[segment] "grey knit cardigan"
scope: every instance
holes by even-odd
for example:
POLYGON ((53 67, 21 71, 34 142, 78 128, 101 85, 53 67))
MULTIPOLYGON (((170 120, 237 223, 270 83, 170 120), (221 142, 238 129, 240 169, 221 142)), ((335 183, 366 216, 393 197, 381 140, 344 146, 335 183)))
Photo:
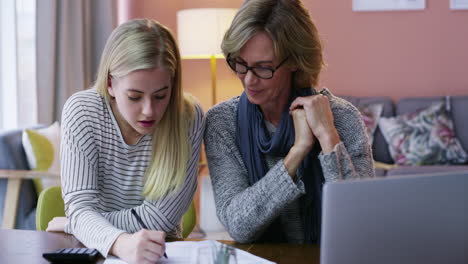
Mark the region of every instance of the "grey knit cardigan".
MULTIPOLYGON (((265 176, 254 185, 250 186, 246 169, 235 141, 236 135, 236 120, 239 97, 235 97, 215 106, 207 112, 206 118, 205 143, 206 151, 216 206, 217 216, 233 238, 238 242, 247 243, 255 241, 274 219, 286 213, 288 207, 298 204, 298 198, 304 194, 305 190, 301 179, 294 182, 289 175, 284 165, 283 158, 267 157, 267 163, 271 165, 271 160, 275 161, 265 176)), ((332 95, 327 89, 324 93, 329 97, 335 125, 341 139, 332 152, 327 154, 320 153, 319 157, 326 182, 369 177, 374 177, 372 154, 371 149, 359 111, 351 104, 343 99, 332 95)), ((284 230, 288 230, 288 217, 299 219, 297 216, 286 215, 283 219, 284 230)), ((293 221, 292 225, 299 225, 300 221, 293 221)))

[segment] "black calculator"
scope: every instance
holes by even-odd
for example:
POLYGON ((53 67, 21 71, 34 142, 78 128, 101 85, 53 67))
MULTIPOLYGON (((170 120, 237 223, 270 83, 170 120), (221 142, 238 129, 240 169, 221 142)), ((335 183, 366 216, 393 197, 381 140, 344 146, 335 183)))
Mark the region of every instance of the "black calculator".
POLYGON ((74 264, 77 263, 95 263, 99 257, 99 253, 96 249, 88 248, 61 248, 53 252, 43 253, 43 257, 52 263, 74 264))

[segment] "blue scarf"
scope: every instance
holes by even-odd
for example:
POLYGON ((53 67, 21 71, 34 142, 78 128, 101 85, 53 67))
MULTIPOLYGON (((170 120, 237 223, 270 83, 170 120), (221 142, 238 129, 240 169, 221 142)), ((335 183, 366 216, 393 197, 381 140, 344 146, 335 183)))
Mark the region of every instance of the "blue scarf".
MULTIPOLYGON (((250 103, 245 93, 241 95, 238 105, 237 118, 236 143, 248 172, 249 182, 251 186, 261 179, 269 171, 265 159, 265 155, 285 157, 294 143, 295 137, 293 120, 289 113, 289 107, 296 97, 317 94, 313 88, 306 88, 304 89, 294 89, 290 96, 288 105, 285 109, 275 133, 271 137, 265 125, 264 118, 259 106, 250 103)), ((318 158, 321 149, 318 140, 309 154, 308 154, 299 167, 297 173, 302 176, 306 193, 300 198, 301 210, 301 215, 303 224, 305 243, 318 243, 320 239, 321 217, 321 208, 322 188, 324 180, 320 162, 318 158)), ((285 242, 285 236, 281 230, 279 219, 276 219, 263 233, 257 241, 274 242, 285 242)))

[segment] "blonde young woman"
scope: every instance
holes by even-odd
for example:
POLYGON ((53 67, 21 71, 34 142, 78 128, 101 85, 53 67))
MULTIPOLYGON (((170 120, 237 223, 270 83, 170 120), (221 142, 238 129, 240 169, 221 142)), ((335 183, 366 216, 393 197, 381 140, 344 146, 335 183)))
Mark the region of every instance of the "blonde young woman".
POLYGON ((213 187, 218 217, 235 240, 241 242, 263 241, 289 243, 318 243, 320 238, 321 198, 323 182, 328 181, 374 176, 371 151, 358 110, 349 103, 333 95, 326 88, 319 93, 315 89, 323 63, 322 48, 317 30, 303 4, 298 0, 246 0, 241 6, 223 40, 222 49, 229 65, 245 87, 243 94, 216 106, 208 111, 205 138, 206 151, 213 187))
POLYGON ((108 40, 103 53, 95 86, 90 89, 76 93, 65 104, 62 119, 62 141, 61 146, 62 190, 65 203, 66 219, 55 218, 49 225, 49 231, 63 230, 79 239, 85 246, 98 249, 102 255, 113 254, 130 263, 155 263, 163 254, 165 247, 165 237, 181 237, 181 218, 191 203, 197 184, 196 175, 200 149, 204 128, 203 110, 183 93, 181 86, 180 57, 175 40, 167 28, 155 21, 147 19, 139 19, 126 22, 115 29, 108 40), (132 214, 131 209, 135 210, 149 230, 144 229, 132 214))

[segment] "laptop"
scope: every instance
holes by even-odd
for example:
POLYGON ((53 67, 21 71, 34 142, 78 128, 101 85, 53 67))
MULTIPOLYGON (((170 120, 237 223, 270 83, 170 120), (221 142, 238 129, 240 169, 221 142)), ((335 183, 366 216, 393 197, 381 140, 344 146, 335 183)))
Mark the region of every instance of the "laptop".
POLYGON ((408 264, 468 264, 468 171, 462 172, 457 172, 404 176, 335 182, 325 184, 323 196, 322 228, 321 239, 321 264, 385 264, 389 263, 408 264))

